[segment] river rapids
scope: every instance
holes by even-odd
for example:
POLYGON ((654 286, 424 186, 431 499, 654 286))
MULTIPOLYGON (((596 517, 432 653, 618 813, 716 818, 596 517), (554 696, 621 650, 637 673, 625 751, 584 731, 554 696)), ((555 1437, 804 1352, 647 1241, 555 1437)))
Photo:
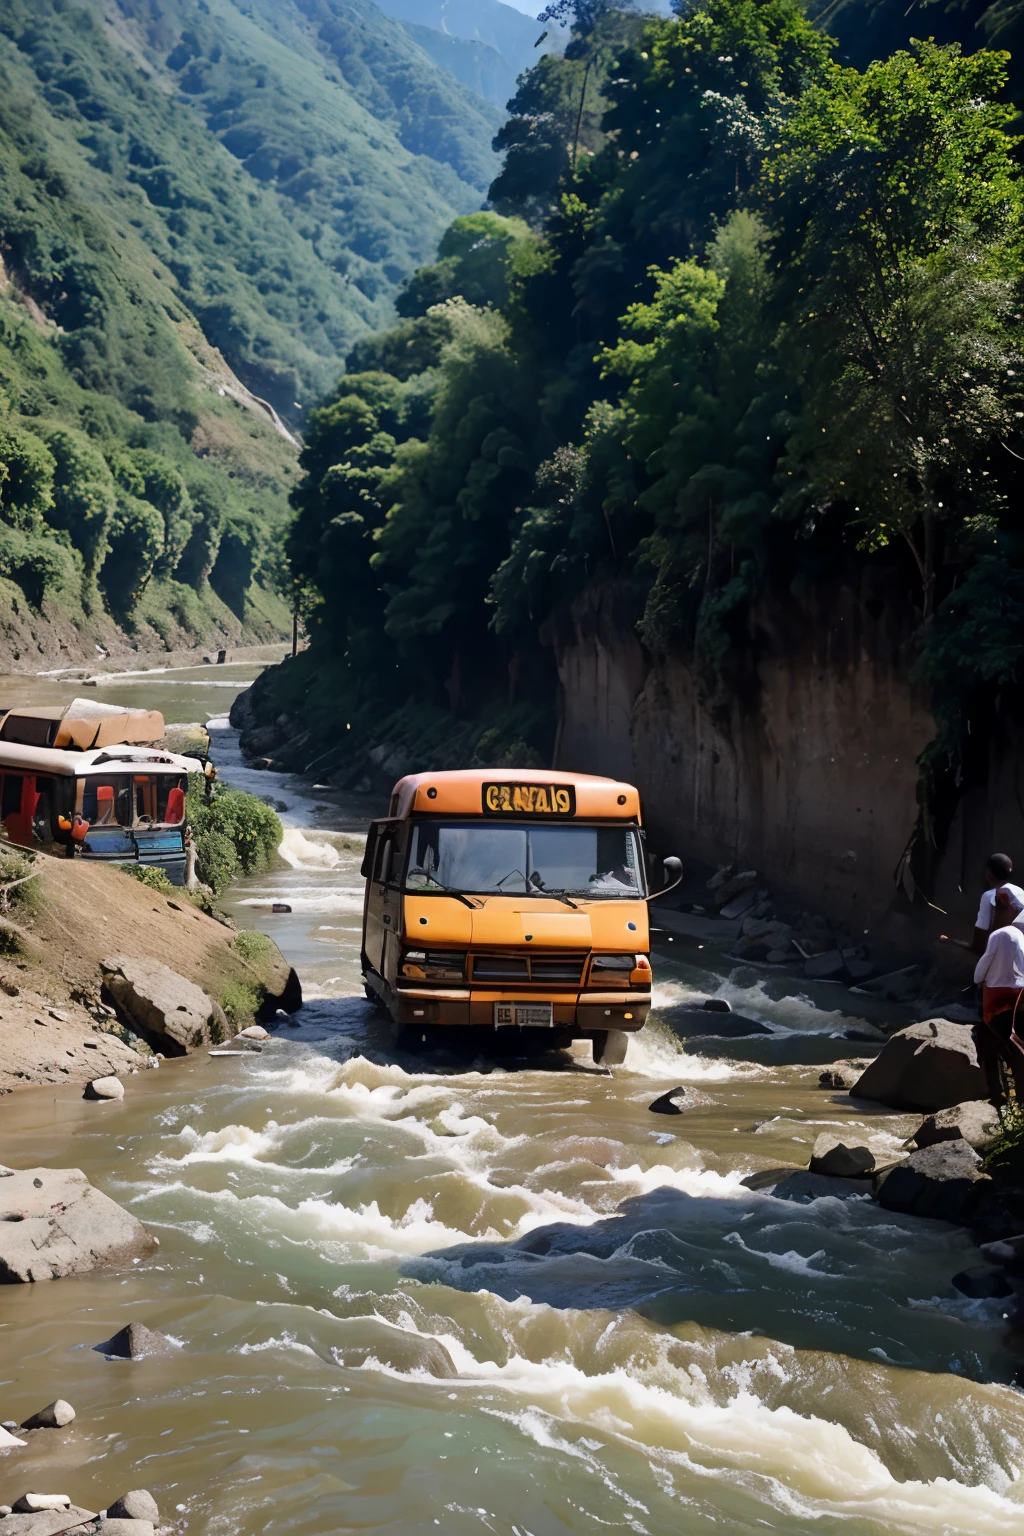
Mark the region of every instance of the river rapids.
MULTIPOLYGON (((792 1204, 744 1187, 744 1174, 779 1163, 804 1163, 820 1129, 851 1125, 879 1151, 896 1150, 916 1122, 896 1116, 872 1117, 816 1086, 821 1062, 858 1051, 840 1036, 859 1021, 843 988, 794 997, 692 944, 658 939, 654 1019, 611 1075, 578 1051, 532 1060, 457 1060, 429 1046, 403 1050, 363 998, 358 967, 363 835, 374 806, 243 766, 224 705, 253 675, 242 665, 100 680, 99 698, 162 708, 168 721, 210 719, 222 778, 276 800, 286 828, 278 868, 239 882, 228 903, 237 921, 271 933, 301 974, 308 1002, 258 1056, 187 1059, 130 1079, 122 1104, 85 1104, 74 1088, 14 1094, 0 1107, 0 1162, 77 1166, 160 1237, 160 1253, 130 1274, 5 1289, 0 1316, 0 1409, 17 1419, 59 1395, 73 1402, 79 1418, 59 1451, 36 1435, 16 1466, 0 1455, 0 1498, 56 1487, 87 1508, 132 1486, 152 1489, 169 1530, 212 1536, 373 1532, 559 1536, 565 1532, 675 1533, 1021 1536, 1024 1531, 1024 1396, 1010 1384, 1019 1365, 999 1303, 959 1297, 949 1278, 979 1258, 965 1231, 886 1213, 865 1198, 792 1204), (687 1051, 671 1027, 674 1007, 712 992, 768 1025, 771 1035, 687 1051), (135 1318, 181 1342, 173 1358, 113 1363, 90 1348, 135 1318), (683 1083, 696 1101, 680 1118, 650 1115, 651 1100, 683 1083)), ((70 696, 81 684, 5 679, 8 697, 70 696)))

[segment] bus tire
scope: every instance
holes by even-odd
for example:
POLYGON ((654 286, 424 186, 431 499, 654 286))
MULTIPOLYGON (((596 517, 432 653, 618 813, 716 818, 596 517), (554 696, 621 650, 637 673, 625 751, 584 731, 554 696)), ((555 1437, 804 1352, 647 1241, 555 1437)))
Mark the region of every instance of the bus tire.
POLYGON ((592 1049, 594 1062, 606 1066, 620 1065, 625 1061, 629 1042, 629 1032, 614 1029, 606 1031, 599 1031, 594 1033, 592 1049))

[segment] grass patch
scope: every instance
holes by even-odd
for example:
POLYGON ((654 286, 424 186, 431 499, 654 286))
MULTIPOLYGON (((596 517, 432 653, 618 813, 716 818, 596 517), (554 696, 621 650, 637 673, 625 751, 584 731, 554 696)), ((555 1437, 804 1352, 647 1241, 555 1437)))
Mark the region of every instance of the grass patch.
POLYGON ((226 1015, 235 1032, 254 1022, 255 1016, 263 1002, 262 989, 253 984, 241 982, 230 982, 223 988, 219 1000, 226 1015))
POLYGON ((156 867, 143 865, 136 863, 122 863, 117 866, 122 872, 147 887, 167 896, 175 894, 178 889, 172 883, 164 870, 156 867))
POLYGON ((233 945, 250 964, 256 965, 267 962, 273 958, 276 946, 267 936, 254 930, 241 930, 233 941, 233 945))

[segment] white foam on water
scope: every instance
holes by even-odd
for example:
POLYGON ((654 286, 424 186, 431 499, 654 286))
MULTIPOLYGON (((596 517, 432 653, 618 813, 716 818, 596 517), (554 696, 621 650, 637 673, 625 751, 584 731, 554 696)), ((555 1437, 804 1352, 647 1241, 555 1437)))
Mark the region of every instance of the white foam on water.
POLYGON ((342 1158, 327 1166, 304 1168, 277 1161, 275 1155, 283 1154, 289 1137, 314 1125, 328 1123, 317 1119, 303 1121, 283 1127, 271 1120, 262 1132, 243 1125, 231 1124, 219 1130, 201 1134, 190 1126, 186 1126, 178 1133, 187 1150, 178 1158, 165 1151, 158 1152, 155 1165, 183 1167, 199 1163, 243 1163, 284 1174, 325 1176, 344 1174, 354 1166, 356 1159, 352 1157, 342 1158))
POLYGON ((231 729, 230 718, 226 715, 215 715, 208 718, 206 724, 206 728, 209 732, 220 731, 226 731, 231 729))
POLYGON ((363 894, 361 890, 326 885, 322 888, 305 888, 297 893, 284 885, 265 894, 248 896, 235 903, 240 907, 264 908, 275 903, 284 902, 290 905, 294 912, 308 912, 328 914, 352 914, 361 913, 363 908, 363 894))
POLYGON ((336 847, 329 841, 314 841, 299 827, 285 828, 283 839, 278 850, 282 858, 294 869, 322 869, 327 870, 335 868, 341 860, 341 855, 336 847))
MULTIPOLYGON (((565 1357, 534 1361, 515 1353, 504 1363, 477 1360, 458 1336, 428 1333, 446 1347, 459 1375, 443 1382, 444 1389, 472 1395, 484 1390, 486 1403, 495 1403, 494 1389, 504 1391, 511 1403, 483 1409, 507 1418, 538 1443, 579 1455, 582 1447, 599 1453, 601 1445, 565 1438, 570 1427, 633 1447, 667 1466, 684 1469, 687 1492, 692 1498, 695 1480, 728 1477, 769 1510, 811 1518, 878 1522, 879 1531, 941 1532, 943 1536, 1022 1536, 1024 1513, 1020 1477, 1008 1484, 995 1467, 992 1472, 1014 1498, 983 1483, 970 1486, 950 1478, 899 1481, 873 1449, 861 1443, 842 1425, 782 1406, 767 1407, 750 1388, 742 1387, 725 1403, 715 1401, 698 1367, 691 1372, 661 1362, 652 1371, 615 1369, 588 1375, 565 1357), (527 1407, 515 1409, 514 1399, 526 1399, 527 1407)), ((370 1359, 362 1367, 400 1378, 411 1374, 370 1359)), ((407 1318, 403 1324, 409 1331, 422 1332, 407 1318)))
POLYGON ((664 1027, 655 1022, 645 1026, 643 1030, 631 1036, 624 1065, 615 1069, 616 1075, 627 1073, 654 1080, 671 1080, 681 1083, 697 1083, 720 1082, 742 1078, 748 1079, 766 1075, 768 1069, 754 1064, 710 1058, 687 1054, 681 1042, 664 1027))
POLYGON ((860 1016, 841 1011, 823 1009, 804 993, 773 999, 768 992, 768 984, 763 978, 750 986, 739 985, 730 977, 719 981, 714 993, 681 980, 669 979, 655 983, 652 992, 652 1007, 665 1010, 682 1006, 700 1006, 710 995, 727 1000, 735 1012, 765 1024, 778 1034, 837 1033, 864 1023, 860 1016))

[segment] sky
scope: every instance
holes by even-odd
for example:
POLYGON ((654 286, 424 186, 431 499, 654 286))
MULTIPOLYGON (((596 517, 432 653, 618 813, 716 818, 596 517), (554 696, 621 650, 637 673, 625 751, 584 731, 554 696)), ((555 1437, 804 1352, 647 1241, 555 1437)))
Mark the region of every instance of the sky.
POLYGON ((536 17, 539 13, 543 6, 542 0, 504 0, 504 3, 511 5, 516 9, 532 17, 536 17))

